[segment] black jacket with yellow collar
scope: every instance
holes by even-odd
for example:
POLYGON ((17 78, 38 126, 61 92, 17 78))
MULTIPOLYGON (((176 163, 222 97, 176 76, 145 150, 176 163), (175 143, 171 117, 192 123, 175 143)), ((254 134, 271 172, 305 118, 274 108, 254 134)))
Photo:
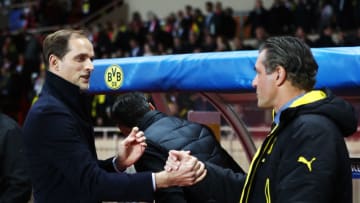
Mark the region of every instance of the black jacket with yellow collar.
POLYGON ((345 101, 335 96, 329 91, 311 91, 293 102, 291 106, 282 112, 280 118, 280 123, 272 127, 271 133, 267 137, 253 159, 240 200, 241 203, 287 203, 291 202, 322 203, 352 203, 352 177, 349 157, 347 149, 343 138, 355 132, 357 128, 357 115, 351 105, 345 101))

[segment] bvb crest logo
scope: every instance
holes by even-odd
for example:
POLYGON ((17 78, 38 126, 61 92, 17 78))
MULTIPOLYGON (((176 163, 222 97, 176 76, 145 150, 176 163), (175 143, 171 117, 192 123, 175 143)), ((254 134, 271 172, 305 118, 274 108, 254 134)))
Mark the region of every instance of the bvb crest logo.
POLYGON ((106 85, 111 89, 115 90, 120 88, 122 86, 123 80, 123 72, 121 67, 115 64, 110 66, 106 69, 104 77, 106 85))

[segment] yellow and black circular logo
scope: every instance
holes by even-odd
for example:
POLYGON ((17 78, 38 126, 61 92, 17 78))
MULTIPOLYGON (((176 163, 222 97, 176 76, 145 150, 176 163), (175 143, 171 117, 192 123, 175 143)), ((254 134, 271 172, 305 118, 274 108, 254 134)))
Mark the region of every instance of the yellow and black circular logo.
POLYGON ((110 66, 106 69, 104 77, 106 85, 111 89, 115 90, 120 88, 122 86, 123 80, 123 72, 121 67, 115 64, 110 66))

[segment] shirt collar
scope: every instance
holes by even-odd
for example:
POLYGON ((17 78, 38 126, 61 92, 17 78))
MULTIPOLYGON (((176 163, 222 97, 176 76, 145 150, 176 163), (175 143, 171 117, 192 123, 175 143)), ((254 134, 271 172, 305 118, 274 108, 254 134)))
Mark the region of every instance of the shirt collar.
POLYGON ((304 95, 305 94, 301 94, 293 98, 282 106, 276 113, 274 117, 274 123, 278 125, 280 121, 280 116, 282 112, 290 106, 291 106, 292 103, 296 100, 304 95))

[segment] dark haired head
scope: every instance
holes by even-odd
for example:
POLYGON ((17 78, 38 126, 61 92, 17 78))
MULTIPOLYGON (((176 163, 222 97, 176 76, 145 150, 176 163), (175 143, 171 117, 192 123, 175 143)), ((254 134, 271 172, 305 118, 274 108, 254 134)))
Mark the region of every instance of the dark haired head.
POLYGON ((73 37, 76 38, 87 38, 87 35, 85 31, 81 30, 79 30, 63 29, 50 34, 44 39, 43 46, 43 53, 44 61, 47 68, 49 64, 49 58, 52 54, 56 56, 61 59, 64 57, 69 50, 68 45, 69 40, 73 37))
POLYGON ((309 47, 301 40, 295 37, 285 36, 279 37, 271 37, 266 40, 262 45, 259 50, 261 52, 266 51, 264 64, 265 64, 267 74, 275 71, 276 67, 280 65, 284 68, 287 74, 287 78, 294 86, 307 91, 312 90, 316 82, 316 75, 318 70, 318 66, 313 56, 309 47))
POLYGON ((131 128, 131 127, 138 126, 140 121, 145 114, 149 111, 150 111, 150 105, 147 98, 146 97, 143 93, 137 92, 130 92, 132 93, 128 93, 122 94, 116 97, 115 101, 111 109, 111 113, 113 120, 119 124, 124 125, 131 128))

